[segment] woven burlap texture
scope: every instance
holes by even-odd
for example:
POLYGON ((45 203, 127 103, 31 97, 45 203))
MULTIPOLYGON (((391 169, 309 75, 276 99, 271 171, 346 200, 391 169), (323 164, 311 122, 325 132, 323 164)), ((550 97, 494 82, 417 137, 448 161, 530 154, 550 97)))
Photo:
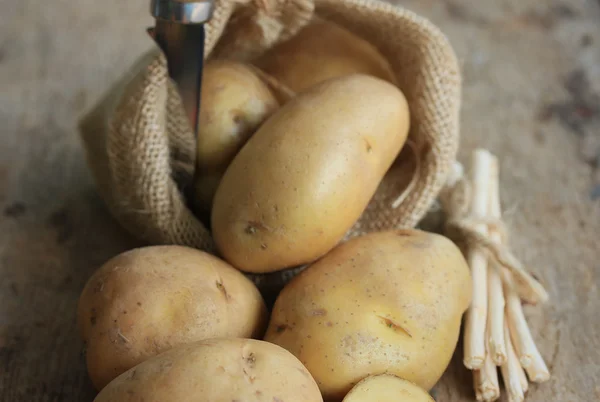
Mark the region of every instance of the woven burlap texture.
MULTIPOLYGON (((400 87, 408 99, 411 115, 410 147, 406 148, 388 172, 361 218, 349 232, 348 236, 379 230, 413 227, 423 218, 444 184, 458 149, 461 81, 457 59, 446 37, 430 22, 402 8, 371 0, 261 0, 256 2, 221 0, 216 2, 215 15, 206 28, 205 57, 232 57, 243 60, 250 60, 274 44, 293 35, 315 15, 335 22, 374 44, 390 62, 400 87), (391 206, 400 196, 403 201, 395 208, 391 206)), ((195 145, 194 134, 185 116, 180 98, 174 84, 168 77, 166 61, 161 52, 156 50, 146 55, 108 93, 95 109, 84 118, 80 126, 90 166, 100 191, 112 213, 123 226, 136 236, 152 244, 179 244, 215 252, 209 231, 190 209, 185 195, 192 178, 195 161, 195 145)), ((293 275, 293 271, 278 273, 279 281, 286 281, 293 275)), ((259 285, 266 276, 252 276, 259 285)))

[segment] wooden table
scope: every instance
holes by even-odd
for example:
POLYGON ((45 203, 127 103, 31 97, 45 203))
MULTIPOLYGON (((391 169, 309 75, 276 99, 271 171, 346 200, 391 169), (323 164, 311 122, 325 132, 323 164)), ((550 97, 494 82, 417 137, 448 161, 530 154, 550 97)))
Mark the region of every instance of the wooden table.
MULTIPOLYGON (((515 250, 547 287, 552 297, 551 304, 526 310, 536 340, 553 374, 550 382, 530 389, 527 401, 590 401, 600 399, 600 337, 598 283, 600 276, 600 151, 600 5, 597 1, 437 0, 408 0, 400 3, 435 21, 450 38, 462 62, 464 77, 464 97, 461 159, 476 146, 483 146, 500 156, 502 196, 515 250)), ((94 269, 114 254, 138 245, 111 218, 96 193, 86 168, 76 127, 77 119, 102 93, 105 88, 150 45, 143 28, 151 25, 147 1, 93 0, 41 2, 37 0, 0 0, 0 281, 0 400, 8 402, 29 401, 92 401, 95 394, 88 381, 75 326, 75 309, 80 290, 94 269)), ((470 374, 462 366, 458 354, 434 392, 438 401, 474 401, 470 374)))

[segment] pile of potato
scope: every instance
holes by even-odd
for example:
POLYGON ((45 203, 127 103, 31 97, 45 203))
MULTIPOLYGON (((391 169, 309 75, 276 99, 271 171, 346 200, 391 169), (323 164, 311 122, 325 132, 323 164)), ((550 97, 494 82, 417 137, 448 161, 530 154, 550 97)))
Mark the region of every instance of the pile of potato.
POLYGON ((287 42, 281 43, 250 65, 221 60, 210 61, 205 68, 198 139, 197 203, 208 216, 220 257, 182 246, 151 246, 128 251, 106 262, 89 280, 82 293, 78 308, 78 327, 86 346, 87 371, 99 392, 96 402, 173 401, 365 402, 432 401, 427 391, 436 383, 448 365, 458 340, 461 318, 471 299, 469 269, 459 249, 446 237, 417 230, 402 230, 374 233, 339 242, 362 213, 406 140, 409 128, 409 105, 395 83, 389 64, 373 46, 333 23, 316 20, 287 42), (265 273, 305 264, 310 265, 284 288, 270 313, 258 289, 242 272, 265 273), (266 75, 296 94, 291 100, 277 95, 265 79, 266 75))

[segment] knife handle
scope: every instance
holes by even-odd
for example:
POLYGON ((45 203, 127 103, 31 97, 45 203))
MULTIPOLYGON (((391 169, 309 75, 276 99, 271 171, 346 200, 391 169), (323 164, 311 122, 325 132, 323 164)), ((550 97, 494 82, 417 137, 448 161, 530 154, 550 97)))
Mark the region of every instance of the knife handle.
POLYGON ((158 20, 177 22, 181 24, 201 24, 207 22, 212 16, 214 9, 214 4, 213 0, 153 0, 151 2, 151 15, 158 20))

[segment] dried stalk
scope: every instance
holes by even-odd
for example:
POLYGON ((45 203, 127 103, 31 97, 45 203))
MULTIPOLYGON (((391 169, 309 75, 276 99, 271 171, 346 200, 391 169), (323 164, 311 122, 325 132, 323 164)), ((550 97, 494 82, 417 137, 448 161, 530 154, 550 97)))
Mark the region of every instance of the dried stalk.
POLYGON ((498 399, 500 395, 500 390, 498 378, 497 368, 490 355, 487 353, 483 366, 480 370, 474 371, 474 380, 476 396, 480 395, 481 401, 488 402, 494 401, 498 399))
POLYGON ((507 304, 506 309, 508 326, 516 353, 522 366, 526 370, 530 380, 534 382, 543 382, 548 380, 550 376, 549 371, 537 347, 534 342, 523 312, 521 302, 515 291, 505 285, 505 293, 507 304))
POLYGON ((488 289, 490 296, 488 301, 489 305, 488 316, 489 336, 488 340, 489 346, 488 352, 496 365, 500 366, 506 362, 507 356, 504 331, 505 322, 504 321, 504 316, 505 301, 503 293, 503 287, 501 278, 496 269, 490 269, 488 273, 488 289))
MULTIPOLYGON (((529 382, 522 366, 519 363, 519 368, 518 373, 522 389, 524 394, 527 393, 529 386, 529 382)), ((512 353, 514 353, 514 357, 517 362, 518 362, 518 358, 516 354, 516 352, 513 345, 511 340, 511 343, 512 353)), ((507 334, 509 337, 508 339, 510 339, 510 333, 508 331, 507 334)), ((508 324, 507 327, 507 332, 508 330, 508 324)), ((511 353, 510 351, 507 353, 511 353)))
MULTIPOLYGON (((502 280, 499 271, 500 267, 490 262, 488 264, 488 302, 489 306, 488 311, 488 341, 489 349, 492 359, 496 365, 501 366, 507 360, 506 343, 504 338, 505 298, 504 300, 502 280)), ((499 193, 499 173, 497 159, 494 157, 490 171, 489 182, 489 194, 488 214, 491 220, 501 221, 501 211, 499 193)), ((491 240, 502 244, 502 236, 497 227, 491 226, 489 235, 491 240)))
POLYGON ((527 384, 527 380, 514 349, 510 337, 508 326, 504 326, 504 336, 506 341, 507 359, 505 363, 501 367, 501 371, 506 389, 509 397, 509 401, 522 402, 524 399, 523 379, 525 380, 525 384, 527 384))
MULTIPOLYGON (((485 332, 487 317, 487 256, 478 248, 468 250, 467 260, 470 267, 472 276, 473 296, 471 305, 466 315, 464 342, 464 355, 463 362, 466 367, 473 370, 482 368, 486 356, 485 337, 485 332)), ((471 168, 472 183, 471 216, 477 219, 486 219, 488 207, 488 182, 493 161, 493 156, 485 150, 477 150, 473 153, 471 168)), ((477 224, 475 228, 477 232, 485 236, 487 232, 486 224, 477 224)))

